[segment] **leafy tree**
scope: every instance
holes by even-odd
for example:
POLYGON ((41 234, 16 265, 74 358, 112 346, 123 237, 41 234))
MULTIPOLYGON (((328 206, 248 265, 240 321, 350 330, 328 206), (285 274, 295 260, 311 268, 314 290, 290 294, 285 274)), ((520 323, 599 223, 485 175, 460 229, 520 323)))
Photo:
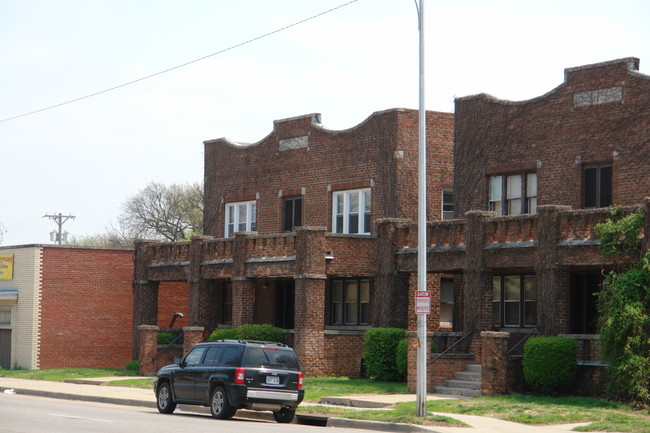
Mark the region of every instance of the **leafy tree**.
POLYGON ((183 185, 175 185, 167 186, 153 181, 137 194, 126 201, 122 206, 122 211, 118 218, 119 228, 133 238, 144 238, 177 241, 187 239, 191 236, 201 234, 203 229, 203 188, 198 183, 183 185))
POLYGON ((608 393, 613 397, 646 405, 650 403, 650 252, 643 251, 640 234, 640 229, 644 220, 642 213, 636 212, 622 217, 619 210, 615 209, 612 216, 605 223, 597 225, 596 231, 601 241, 601 252, 605 255, 619 261, 619 269, 606 274, 604 286, 598 297, 599 323, 603 358, 610 363, 608 393), (632 264, 625 264, 625 258, 632 264))

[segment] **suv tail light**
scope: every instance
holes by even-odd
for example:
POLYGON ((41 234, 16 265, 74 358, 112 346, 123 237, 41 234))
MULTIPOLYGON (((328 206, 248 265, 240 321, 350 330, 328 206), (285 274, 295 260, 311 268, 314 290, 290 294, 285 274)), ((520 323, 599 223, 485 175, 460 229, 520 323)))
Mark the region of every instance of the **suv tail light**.
POLYGON ((298 389, 302 389, 303 387, 303 374, 300 372, 298 372, 298 389))
POLYGON ((245 369, 240 367, 241 368, 236 368, 235 373, 235 378, 234 380, 235 384, 244 384, 245 373, 245 369))

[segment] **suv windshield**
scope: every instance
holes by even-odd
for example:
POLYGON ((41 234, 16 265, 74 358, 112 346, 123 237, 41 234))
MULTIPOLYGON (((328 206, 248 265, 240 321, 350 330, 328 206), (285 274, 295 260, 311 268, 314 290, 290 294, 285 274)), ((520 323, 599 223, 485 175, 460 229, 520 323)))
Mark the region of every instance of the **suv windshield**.
POLYGON ((245 367, 266 367, 279 368, 289 370, 298 370, 299 368, 293 351, 270 347, 249 347, 246 353, 244 364, 245 367))

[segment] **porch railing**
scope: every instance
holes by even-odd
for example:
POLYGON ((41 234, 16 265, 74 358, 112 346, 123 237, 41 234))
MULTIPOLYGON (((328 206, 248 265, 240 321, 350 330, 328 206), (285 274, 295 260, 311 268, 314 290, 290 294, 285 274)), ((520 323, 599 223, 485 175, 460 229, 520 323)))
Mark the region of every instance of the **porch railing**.
POLYGON ((178 335, 173 341, 163 348, 163 350, 158 352, 157 355, 152 358, 152 361, 154 361, 161 356, 171 348, 171 346, 175 345, 178 340, 182 337, 183 337, 184 333, 182 330, 178 335))
POLYGON ((530 332, 518 342, 510 349, 507 352, 508 357, 513 352, 532 335, 537 332, 537 328, 535 328, 530 332))
POLYGON ((430 365, 437 360, 450 351, 457 345, 467 338, 471 336, 476 330, 476 328, 475 328, 455 342, 441 353, 439 354, 433 359, 426 364, 430 365))

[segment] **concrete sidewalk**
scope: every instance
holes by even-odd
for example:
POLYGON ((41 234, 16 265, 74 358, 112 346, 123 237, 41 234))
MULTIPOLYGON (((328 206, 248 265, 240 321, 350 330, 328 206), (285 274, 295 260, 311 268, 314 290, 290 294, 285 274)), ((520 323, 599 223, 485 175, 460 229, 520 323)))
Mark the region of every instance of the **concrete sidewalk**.
MULTIPOLYGON (((143 407, 156 409, 156 400, 152 389, 145 389, 111 386, 101 386, 108 382, 122 379, 117 377, 76 380, 66 383, 0 377, 0 392, 10 395, 12 393, 35 396, 143 407)), ((305 421, 318 422, 329 427, 343 427, 395 432, 481 433, 541 433, 566 432, 581 424, 570 424, 551 426, 530 426, 486 417, 440 413, 446 416, 465 422, 471 428, 447 427, 430 427, 408 424, 365 421, 336 418, 316 418, 305 416, 305 421)), ((415 401, 415 394, 363 394, 332 398, 324 398, 321 403, 358 408, 389 408, 398 402, 415 401)), ((239 409, 235 417, 273 421, 272 414, 268 412, 259 412, 239 409)), ((182 405, 178 408, 182 411, 209 414, 209 409, 204 407, 182 405)), ((309 406, 314 404, 304 403, 300 406, 309 406)), ((429 396, 430 399, 442 397, 429 396)))

